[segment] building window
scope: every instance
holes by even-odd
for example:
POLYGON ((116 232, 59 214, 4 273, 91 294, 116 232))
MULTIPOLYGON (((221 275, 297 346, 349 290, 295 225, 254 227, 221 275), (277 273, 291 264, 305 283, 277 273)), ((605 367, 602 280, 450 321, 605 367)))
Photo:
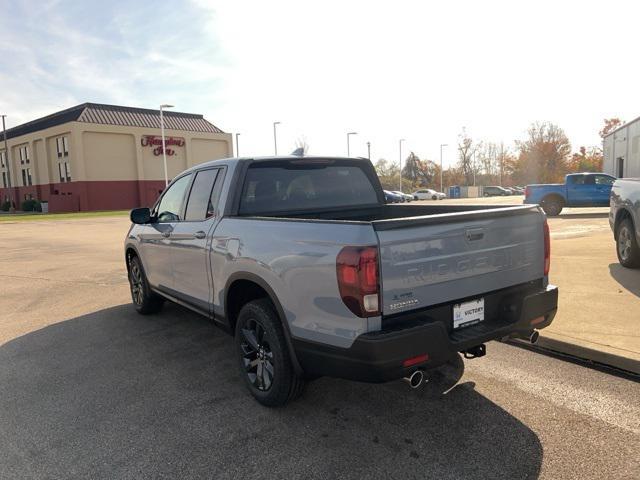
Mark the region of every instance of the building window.
POLYGON ((59 176, 60 182, 71 182, 71 172, 70 163, 68 160, 63 162, 58 163, 59 176))
POLYGON ((3 187, 4 188, 8 188, 7 172, 3 171, 2 173, 3 187))
POLYGON ((56 143, 57 153, 58 158, 68 157, 69 155, 68 142, 68 137, 64 136, 65 137, 59 137, 56 139, 56 143))
POLYGON ((23 146, 25 147, 19 147, 19 152, 20 162, 22 165, 29 164, 30 162, 29 151, 28 146, 23 146))
POLYGON ((5 151, 1 151, 3 152, 0 152, 0 168, 5 168, 6 166, 6 155, 5 151))
POLYGON ((32 184, 32 178, 31 169, 29 168, 23 168, 22 170, 22 174, 23 186, 31 186, 32 184))

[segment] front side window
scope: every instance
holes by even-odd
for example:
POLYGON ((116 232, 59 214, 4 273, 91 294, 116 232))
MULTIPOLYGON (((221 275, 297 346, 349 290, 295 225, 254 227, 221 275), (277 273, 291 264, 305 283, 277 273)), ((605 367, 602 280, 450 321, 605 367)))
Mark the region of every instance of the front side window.
POLYGON ((168 189, 163 195, 157 208, 157 214, 158 222, 177 222, 182 220, 180 216, 184 197, 192 175, 188 174, 180 178, 170 185, 168 189))
POLYGON ((193 183, 187 204, 185 215, 185 221, 202 221, 214 215, 215 204, 214 193, 214 187, 218 175, 219 169, 209 169, 197 172, 196 176, 193 183))
POLYGON ((613 177, 610 177, 606 175, 595 175, 595 183, 599 185, 605 185, 609 186, 613 184, 615 180, 613 177))

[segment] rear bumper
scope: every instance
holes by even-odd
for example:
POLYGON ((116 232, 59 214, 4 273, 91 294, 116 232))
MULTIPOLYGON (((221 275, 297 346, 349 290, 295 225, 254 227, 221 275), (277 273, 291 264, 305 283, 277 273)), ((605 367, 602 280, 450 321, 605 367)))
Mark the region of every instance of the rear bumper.
MULTIPOLYGON (((292 340, 299 361, 305 373, 369 382, 383 382, 401 378, 417 368, 428 369, 444 364, 458 353, 488 341, 513 336, 527 336, 532 330, 546 327, 553 321, 557 308, 558 288, 550 285, 544 289, 522 295, 515 304, 510 296, 509 312, 475 325, 454 331, 443 321, 430 317, 428 310, 421 319, 412 318, 403 324, 399 323, 386 329, 359 335, 349 349, 339 348, 301 340, 292 340), (403 360, 425 354, 429 356, 425 362, 409 367, 403 367, 403 360), (531 321, 536 320, 535 326, 531 321)), ((439 312, 447 306, 438 306, 439 312)))

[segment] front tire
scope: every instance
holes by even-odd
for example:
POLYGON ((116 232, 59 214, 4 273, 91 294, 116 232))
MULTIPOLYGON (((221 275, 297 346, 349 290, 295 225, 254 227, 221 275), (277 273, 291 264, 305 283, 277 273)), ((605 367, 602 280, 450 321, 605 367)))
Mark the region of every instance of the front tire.
POLYGON ((164 303, 164 299, 158 295, 151 291, 150 287, 140 260, 137 256, 131 256, 129 262, 129 270, 128 274, 133 305, 139 313, 145 315, 160 312, 164 303))
POLYGON ((302 393, 304 386, 304 380, 296 374, 292 364, 282 326, 271 302, 267 299, 259 299, 247 303, 241 310, 236 324, 235 339, 240 371, 246 385, 253 397, 261 404, 268 407, 276 407, 283 406, 296 398, 302 393))
POLYGON ((623 266, 627 268, 640 268, 640 248, 637 241, 632 221, 628 218, 621 221, 618 226, 616 234, 616 250, 619 262, 623 266))

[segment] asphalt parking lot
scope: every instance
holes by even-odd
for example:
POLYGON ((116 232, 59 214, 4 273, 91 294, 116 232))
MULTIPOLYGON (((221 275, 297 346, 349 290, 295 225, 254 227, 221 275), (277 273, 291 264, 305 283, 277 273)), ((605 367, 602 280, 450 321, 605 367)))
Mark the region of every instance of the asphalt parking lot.
MULTIPOLYGON (((640 384, 632 377, 493 341, 485 358, 453 364, 433 373, 431 384, 416 393, 401 383, 370 385, 323 378, 310 383, 303 397, 285 409, 271 410, 258 406, 246 392, 233 361, 231 339, 204 319, 171 304, 156 316, 141 317, 131 308, 121 249, 128 222, 124 217, 0 224, 0 450, 0 478, 512 478, 638 478, 640 471, 640 384)), ((610 330, 599 316, 607 309, 632 316, 640 300, 634 276, 623 278, 610 267, 613 244, 603 211, 568 212, 566 218, 551 219, 553 260, 552 275, 557 274, 567 292, 560 307, 579 318, 588 326, 580 335, 595 342, 610 330), (596 259, 597 269, 588 274, 583 267, 596 259), (607 279, 589 278, 604 271, 607 279)), ((632 350, 639 339, 628 340, 632 350)))

